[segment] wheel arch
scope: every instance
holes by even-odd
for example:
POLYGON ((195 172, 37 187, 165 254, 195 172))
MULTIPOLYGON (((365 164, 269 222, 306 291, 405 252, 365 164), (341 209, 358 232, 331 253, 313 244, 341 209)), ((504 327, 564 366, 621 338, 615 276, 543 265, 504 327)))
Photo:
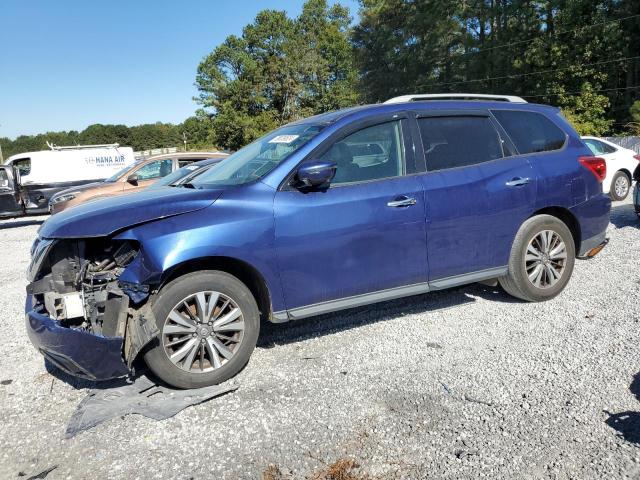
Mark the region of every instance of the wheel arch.
POLYGON ((564 207, 554 206, 550 207, 545 207, 534 212, 529 218, 543 214, 549 215, 557 218, 565 224, 569 229, 573 237, 576 252, 579 252, 582 239, 582 235, 580 225, 574 214, 568 209, 564 207))
POLYGON ((225 256, 210 256, 206 257, 193 258, 177 264, 173 266, 164 273, 158 286, 158 290, 173 280, 180 277, 197 271, 216 270, 223 271, 236 277, 247 286, 253 295, 259 308, 261 320, 272 320, 272 306, 271 295, 266 281, 264 277, 256 268, 245 261, 236 258, 225 256))

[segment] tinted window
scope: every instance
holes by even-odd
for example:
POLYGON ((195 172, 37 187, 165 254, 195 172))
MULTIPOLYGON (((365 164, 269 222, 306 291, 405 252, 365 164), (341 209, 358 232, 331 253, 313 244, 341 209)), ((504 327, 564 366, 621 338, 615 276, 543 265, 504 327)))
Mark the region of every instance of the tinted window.
POLYGON ((494 110, 493 113, 514 143, 520 154, 524 154, 556 150, 561 149, 565 143, 566 137, 565 133, 551 121, 541 114, 533 112, 502 110, 494 110))
POLYGON ((424 149, 428 172, 477 164, 504 157, 499 137, 489 118, 485 117, 457 116, 455 117, 433 117, 419 118, 418 121, 424 149))
POLYGON ((139 168, 135 173, 138 177, 139 180, 148 180, 156 178, 160 178, 166 176, 171 173, 173 160, 171 159, 164 159, 151 162, 139 168))
POLYGON ((333 144, 329 150, 323 155, 323 159, 335 162, 337 166, 336 174, 331 185, 374 180, 399 176, 405 174, 405 154, 401 121, 394 121, 365 128, 354 133, 333 144))

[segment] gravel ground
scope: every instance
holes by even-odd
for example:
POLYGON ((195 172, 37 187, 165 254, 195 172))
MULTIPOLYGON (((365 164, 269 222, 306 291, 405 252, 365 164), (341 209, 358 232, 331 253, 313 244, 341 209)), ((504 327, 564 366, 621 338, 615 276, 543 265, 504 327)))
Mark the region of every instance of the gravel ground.
POLYGON ((28 477, 57 466, 46 478, 179 478, 308 478, 340 459, 345 470, 357 463, 351 478, 508 478, 539 479, 640 478, 640 228, 630 202, 613 204, 609 246, 593 260, 577 262, 572 281, 561 296, 544 304, 528 304, 514 300, 497 288, 473 285, 263 329, 259 345, 246 369, 237 377, 240 387, 235 393, 186 409, 170 420, 158 422, 136 415, 115 419, 66 441, 63 436, 69 417, 92 385, 48 370, 25 336, 22 307, 29 247, 41 219, 31 218, 0 222, 0 277, 5 279, 0 294, 0 426, 0 478, 28 477))

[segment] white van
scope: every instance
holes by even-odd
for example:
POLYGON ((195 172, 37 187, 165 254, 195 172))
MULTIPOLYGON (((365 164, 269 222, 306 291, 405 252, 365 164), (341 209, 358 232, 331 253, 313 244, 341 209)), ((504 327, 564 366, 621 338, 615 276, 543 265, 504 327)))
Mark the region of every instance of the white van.
POLYGON ((120 147, 117 143, 108 145, 96 145, 61 147, 49 145, 50 150, 24 153, 10 156, 0 168, 0 217, 12 217, 27 214, 48 213, 49 199, 56 193, 64 189, 106 179, 126 167, 134 163, 135 157, 131 147, 120 147))

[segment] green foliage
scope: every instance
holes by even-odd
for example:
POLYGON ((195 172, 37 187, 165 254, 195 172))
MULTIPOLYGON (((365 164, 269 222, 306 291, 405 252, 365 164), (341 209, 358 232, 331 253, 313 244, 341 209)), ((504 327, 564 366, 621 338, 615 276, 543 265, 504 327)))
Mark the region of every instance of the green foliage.
POLYGON ((183 131, 186 136, 188 149, 202 148, 206 147, 210 149, 216 143, 211 131, 211 119, 203 112, 197 112, 195 116, 189 118, 179 125, 158 122, 154 124, 146 124, 130 127, 123 125, 109 125, 97 124, 91 125, 81 132, 73 131, 49 132, 42 134, 28 136, 24 135, 12 140, 5 138, 0 138, 0 145, 5 159, 14 154, 30 151, 35 151, 48 149, 47 142, 62 146, 82 144, 103 144, 118 143, 124 146, 131 146, 136 151, 167 147, 183 146, 183 131))
POLYGON ((601 136, 605 135, 609 130, 613 121, 605 117, 609 104, 609 99, 605 96, 594 93, 589 83, 585 83, 579 96, 569 96, 563 97, 562 101, 565 105, 562 109, 563 114, 580 135, 601 136))
POLYGON ((478 0, 462 2, 455 0, 362 0, 359 25, 354 28, 353 39, 360 76, 360 88, 366 101, 377 102, 402 93, 474 92, 522 95, 529 101, 559 105, 581 130, 602 134, 611 132, 616 124, 620 127, 630 120, 629 106, 640 94, 640 60, 636 58, 640 51, 640 20, 637 0, 608 1, 598 0, 577 0, 569 2, 557 0, 478 0))
POLYGON ((279 125, 317 113, 353 105, 358 99, 355 87, 357 78, 349 37, 350 16, 347 9, 339 5, 329 7, 326 0, 307 0, 298 19, 290 19, 285 12, 270 10, 261 11, 253 23, 244 28, 241 36, 230 36, 200 63, 195 81, 199 91, 198 102, 212 111, 213 132, 219 144, 235 150, 279 125))

